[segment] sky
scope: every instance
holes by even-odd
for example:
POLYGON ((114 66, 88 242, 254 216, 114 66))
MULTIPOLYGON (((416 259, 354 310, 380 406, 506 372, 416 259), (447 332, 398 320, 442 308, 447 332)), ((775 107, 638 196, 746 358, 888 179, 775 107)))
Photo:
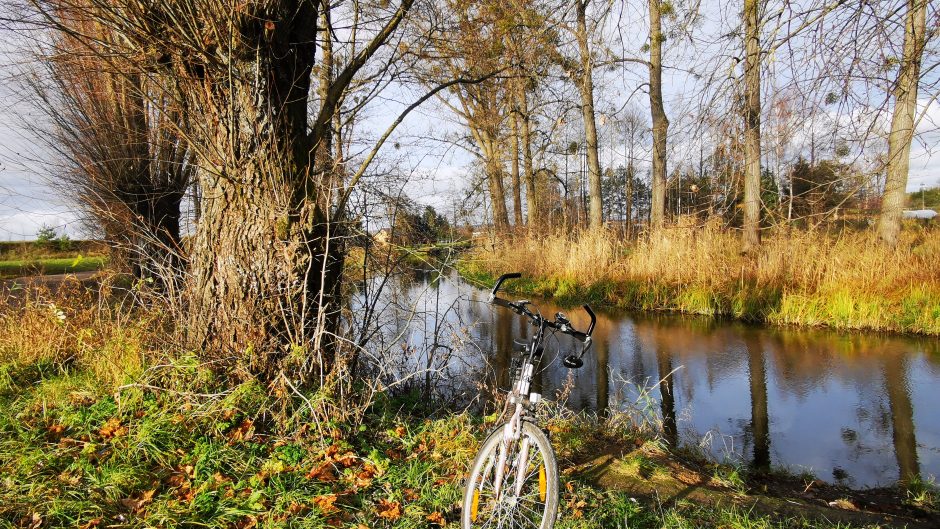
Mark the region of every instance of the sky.
MULTIPOLYGON (((61 195, 50 183, 54 176, 56 161, 52 153, 45 151, 27 129, 41 121, 41 117, 22 103, 23 92, 11 78, 20 68, 24 55, 17 50, 21 42, 8 32, 0 32, 0 240, 31 240, 42 226, 50 226, 75 238, 84 235, 78 214, 70 204, 70 197, 61 195)), ((404 189, 404 194, 420 203, 430 204, 446 212, 466 190, 473 167, 473 156, 450 143, 442 140, 446 135, 460 130, 460 126, 442 105, 431 100, 411 115, 385 146, 382 153, 412 174, 404 189)), ((927 110, 918 130, 919 135, 912 148, 908 191, 940 185, 940 134, 936 130, 940 120, 940 103, 923 99, 921 106, 927 110)), ((614 108, 622 108, 628 96, 641 112, 648 112, 646 94, 637 91, 641 77, 634 69, 623 72, 600 72, 596 83, 599 112, 612 112, 614 108)), ((623 11, 610 18, 612 22, 604 30, 606 39, 619 42, 621 52, 632 53, 640 49, 647 33, 643 13, 623 11), (625 35, 617 21, 634 29, 625 35)), ((667 111, 675 124, 682 120, 677 115, 689 91, 694 90, 684 73, 667 70, 664 80, 667 111)), ((415 93, 393 92, 386 101, 371 109, 362 129, 374 123, 379 131, 410 101, 416 98, 415 93)), ((623 165, 624 146, 601 122, 601 157, 603 164, 623 165)), ((719 27, 724 13, 716 6, 706 17, 706 27, 719 27)), ((687 145, 672 143, 673 152, 689 149, 687 145)), ((667 49, 666 62, 688 60, 680 57, 671 58, 667 49)))

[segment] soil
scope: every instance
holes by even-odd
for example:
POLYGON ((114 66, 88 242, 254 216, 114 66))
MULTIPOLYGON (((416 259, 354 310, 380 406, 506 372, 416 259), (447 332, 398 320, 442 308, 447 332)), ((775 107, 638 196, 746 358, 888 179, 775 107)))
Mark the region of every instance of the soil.
POLYGON ((619 450, 609 442, 595 444, 589 449, 580 450, 568 460, 561 463, 562 473, 575 476, 600 488, 624 491, 638 498, 670 505, 682 500, 719 507, 736 506, 755 513, 780 518, 798 518, 863 525, 879 525, 885 527, 940 528, 940 513, 932 509, 915 505, 909 501, 907 493, 897 487, 855 490, 814 480, 770 473, 748 472, 748 476, 734 484, 716 477, 718 465, 684 458, 661 449, 650 443, 619 450))

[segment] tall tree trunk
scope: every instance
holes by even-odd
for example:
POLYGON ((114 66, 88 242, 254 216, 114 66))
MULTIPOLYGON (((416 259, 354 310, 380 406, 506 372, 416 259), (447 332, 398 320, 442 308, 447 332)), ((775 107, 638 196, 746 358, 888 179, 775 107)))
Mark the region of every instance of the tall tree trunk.
POLYGON ((520 97, 522 144, 524 178, 526 189, 527 220, 530 231, 539 227, 539 220, 538 187, 535 174, 533 169, 531 127, 527 90, 523 89, 520 93, 520 97))
POLYGON ((593 62, 590 52, 588 38, 589 36, 586 23, 586 11, 588 0, 577 0, 577 37, 581 61, 581 78, 578 84, 582 103, 582 114, 584 123, 588 166, 588 191, 590 203, 588 217, 590 229, 600 229, 603 225, 603 210, 601 184, 601 171, 598 150, 598 140, 594 108, 593 79, 593 62))
POLYGON ((649 0, 650 22, 650 59, 649 63, 650 79, 650 90, 649 94, 651 110, 653 147, 652 151, 651 198, 650 220, 654 231, 662 229, 665 217, 666 167, 666 145, 669 122, 664 109, 662 90, 662 43, 664 39, 661 26, 661 0, 649 0))
POLYGON ((626 235, 629 239, 632 233, 632 221, 633 213, 632 209, 633 203, 634 173, 634 167, 631 153, 631 157, 626 168, 625 201, 625 227, 626 235))
POLYGON ((517 229, 523 226, 520 173, 520 118, 518 109, 514 109, 511 118, 512 149, 511 164, 511 175, 513 190, 513 204, 514 222, 517 229))
POLYGON ((744 0, 745 53, 744 80, 745 159, 744 176, 744 214, 742 240, 742 252, 749 254, 755 252, 760 246, 760 151, 761 144, 760 133, 760 79, 759 0, 744 0))
POLYGON ((895 104, 888 141, 888 158, 886 166, 886 178, 878 229, 880 237, 884 243, 892 247, 897 244, 902 213, 905 202, 910 160, 910 152, 915 126, 915 118, 921 63, 925 42, 925 25, 928 0, 907 0, 908 9, 906 17, 903 55, 894 92, 895 104))

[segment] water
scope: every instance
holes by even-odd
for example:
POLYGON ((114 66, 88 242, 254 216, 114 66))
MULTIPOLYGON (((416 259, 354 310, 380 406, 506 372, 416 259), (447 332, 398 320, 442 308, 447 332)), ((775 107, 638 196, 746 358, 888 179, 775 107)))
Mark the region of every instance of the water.
MULTIPOLYGON (((854 487, 888 486, 900 478, 932 478, 940 472, 940 359, 940 344, 936 338, 751 326, 735 322, 699 318, 596 310, 598 317, 593 346, 580 370, 563 368, 559 358, 576 348, 567 336, 550 341, 539 382, 547 398, 568 385, 567 406, 604 413, 636 408, 640 388, 649 387, 649 405, 662 421, 667 444, 702 444, 717 459, 737 459, 752 465, 783 467, 795 472, 809 471, 824 480, 854 487)), ((410 380, 445 389, 448 395, 474 395, 480 381, 508 385, 509 354, 514 339, 525 339, 533 329, 514 313, 485 303, 488 293, 464 282, 452 272, 441 279, 429 272, 418 272, 412 277, 394 282, 382 295, 385 321, 382 335, 392 344, 396 339, 408 343, 408 360, 387 368, 398 376, 409 371, 416 375, 410 380)), ((545 316, 563 309, 578 329, 587 328, 587 317, 580 308, 561 309, 544 300, 535 301, 545 316)))

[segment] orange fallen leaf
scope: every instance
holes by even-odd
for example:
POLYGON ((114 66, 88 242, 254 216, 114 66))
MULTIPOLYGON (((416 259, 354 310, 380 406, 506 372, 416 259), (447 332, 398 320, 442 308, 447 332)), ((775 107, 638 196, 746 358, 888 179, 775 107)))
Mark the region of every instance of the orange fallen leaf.
POLYGON ((355 464, 357 457, 353 452, 346 452, 342 454, 337 456, 333 459, 339 464, 345 467, 349 467, 355 464))
POLYGON ((336 475, 330 462, 324 462, 313 467, 306 475, 307 479, 317 480, 323 482, 331 482, 336 480, 336 475))
POLYGON ((79 529, 92 529, 99 526, 102 522, 101 518, 94 518, 83 524, 79 526, 79 529))
POLYGON ((427 516, 427 521, 433 524, 435 524, 441 527, 446 527, 447 523, 443 516, 440 512, 435 511, 427 516))
POLYGON ((48 426, 47 430, 52 436, 57 437, 63 433, 65 429, 65 426, 59 423, 48 426))
POLYGON ((99 433, 103 438, 108 439, 118 437, 125 435, 128 431, 126 427, 122 425, 120 419, 111 417, 99 431, 99 433))
POLYGON ((156 490, 157 489, 150 489, 152 490, 145 491, 133 497, 120 500, 120 503, 129 510, 134 513, 138 512, 151 502, 156 490))
POLYGON ((313 498, 313 503, 318 507, 322 514, 327 515, 338 511, 339 510, 335 505, 337 498, 337 494, 324 494, 313 498))
POLYGON ((246 418, 228 434, 229 438, 233 441, 247 440, 251 438, 253 423, 251 420, 246 418))
POLYGON ((384 518, 390 521, 394 521, 401 517, 401 506, 400 502, 380 499, 379 504, 376 509, 379 517, 384 518))

